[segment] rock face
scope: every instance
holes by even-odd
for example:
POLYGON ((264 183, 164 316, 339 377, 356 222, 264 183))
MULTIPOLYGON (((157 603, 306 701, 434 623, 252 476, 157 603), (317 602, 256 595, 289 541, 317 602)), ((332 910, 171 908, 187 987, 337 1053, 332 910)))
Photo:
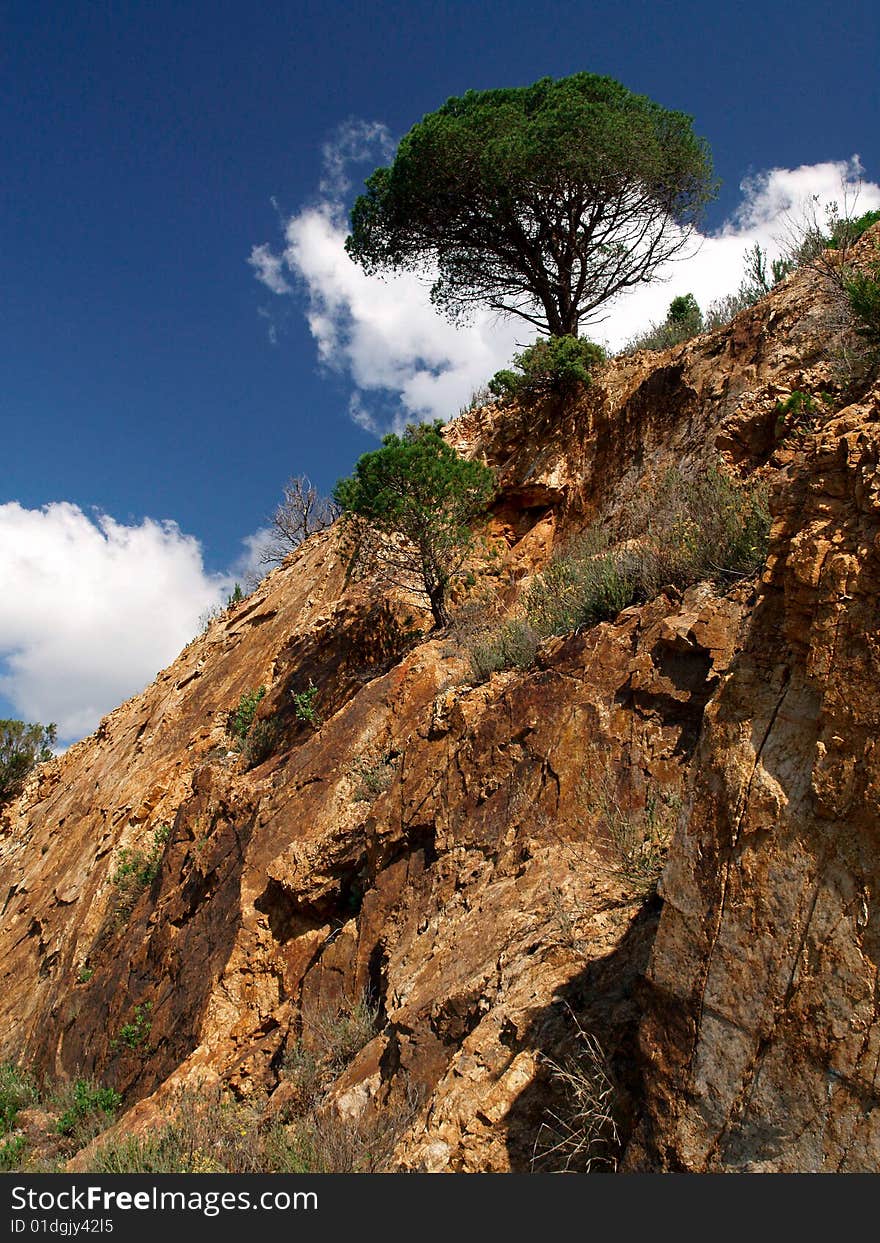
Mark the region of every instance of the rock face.
POLYGON ((331 1094, 340 1114, 414 1101, 396 1156, 399 1167, 437 1171, 545 1168, 549 1118, 564 1112, 569 1091, 558 1073, 595 1036, 610 1080, 626 1170, 865 1169, 878 1167, 876 976, 880 948, 877 721, 880 390, 790 433, 778 425, 779 397, 833 387, 820 284, 802 272, 723 330, 666 353, 614 361, 579 403, 528 423, 520 412, 487 407, 450 426, 451 442, 495 465, 502 485, 491 528, 507 550, 487 579, 507 602, 566 535, 595 520, 619 524, 637 493, 673 463, 687 475, 721 455, 732 471, 763 474, 775 487, 771 554, 760 583, 740 582, 722 596, 705 583, 626 610, 615 620, 543 645, 535 669, 502 673, 476 685, 456 633, 434 637, 409 605, 371 583, 349 584, 335 530, 311 537, 248 598, 210 626, 149 689, 111 713, 94 735, 36 772, 20 798, 1 813, 0 1054, 56 1076, 89 1072, 126 1094, 122 1132, 154 1127, 177 1087, 210 1082, 280 1109, 286 1086, 281 1069, 308 1013, 369 993, 379 1006, 378 1031, 341 1075, 331 1094), (622 869, 608 834, 609 814, 658 808, 677 823, 657 898, 622 869), (267 742, 253 767, 231 747, 226 721, 244 692, 267 687, 256 716, 267 742), (127 897, 119 881, 125 851, 155 852, 152 880, 127 897), (314 685, 319 727, 297 716, 294 695, 314 685))
POLYGON ((630 1165, 693 1170, 876 1170, 880 1164, 880 1111, 876 1094, 880 1033, 877 1009, 880 772, 877 755, 880 555, 880 390, 809 438, 804 457, 779 495, 773 543, 761 599, 726 681, 708 709, 695 762, 690 816, 675 844, 662 885, 663 915, 649 970, 650 996, 640 1040, 651 1061, 645 1117, 629 1156, 630 1165))

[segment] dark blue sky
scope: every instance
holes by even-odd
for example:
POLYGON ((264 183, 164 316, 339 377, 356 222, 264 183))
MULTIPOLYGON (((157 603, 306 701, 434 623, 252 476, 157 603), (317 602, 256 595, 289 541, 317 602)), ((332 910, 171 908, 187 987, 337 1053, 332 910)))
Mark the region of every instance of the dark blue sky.
POLYGON ((241 537, 262 524, 288 474, 306 470, 325 489, 373 442, 348 419, 346 378, 321 373, 304 318, 293 300, 275 348, 258 310, 267 300, 246 261, 252 245, 279 239, 273 195, 284 213, 295 211, 317 192, 321 144, 348 117, 382 120, 397 135, 452 94, 585 70, 608 74, 663 104, 693 114, 697 131, 709 139, 723 187, 709 221, 718 224, 736 203, 738 182, 749 170, 843 158, 857 151, 873 176, 877 175, 879 45, 876 3, 638 3, 302 3, 15 3, 6 5, 2 29, 2 328, 0 500, 35 507, 60 499, 102 508, 119 519, 172 518, 202 541, 210 569, 230 564, 241 537))

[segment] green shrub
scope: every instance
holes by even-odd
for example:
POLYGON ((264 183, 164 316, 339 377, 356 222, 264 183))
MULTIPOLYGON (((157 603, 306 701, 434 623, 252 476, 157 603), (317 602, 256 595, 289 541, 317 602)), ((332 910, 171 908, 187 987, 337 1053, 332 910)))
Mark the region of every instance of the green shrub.
POLYGON ((0 1067, 0 1135, 4 1135, 14 1128, 19 1110, 37 1102, 39 1098, 39 1093, 35 1083, 29 1075, 10 1064, 5 1064, 0 1067))
POLYGON ((297 720, 316 729, 320 727, 321 719, 315 706, 315 701, 319 692, 318 687, 311 683, 306 690, 299 692, 291 692, 294 706, 294 713, 297 720))
POLYGON ((828 247, 832 249, 848 249, 873 225, 880 222, 880 209, 874 209, 852 219, 838 218, 832 223, 829 236, 825 240, 828 247))
POLYGON ((111 1042, 111 1049, 115 1051, 123 1046, 131 1050, 140 1049, 148 1040, 151 1033, 152 1021, 151 1017, 152 1003, 148 1001, 134 1006, 133 1017, 131 1021, 121 1026, 116 1037, 111 1042))
POLYGON ((495 672, 513 668, 525 669, 531 667, 534 662, 540 639, 527 618, 512 617, 492 627, 478 631, 468 641, 468 650, 472 669, 478 680, 485 681, 495 672))
POLYGON ((26 1136, 20 1135, 4 1140, 0 1145, 0 1172, 12 1172, 20 1169, 27 1145, 26 1136))
POLYGON ((553 336, 536 342, 514 358, 514 365, 517 370, 504 370, 497 372, 489 382, 489 391, 502 400, 515 399, 533 401, 551 395, 566 395, 591 385, 593 370, 606 359, 605 351, 598 345, 586 339, 572 336, 553 336))
POLYGON ((870 272, 853 271, 845 277, 844 288, 850 307, 856 320, 856 332, 866 340, 872 349, 880 346, 880 264, 876 264, 870 272))
POLYGON ((243 692, 236 708, 230 712, 227 725, 228 732, 238 741, 239 747, 243 745, 253 722, 259 704, 266 695, 266 686, 260 686, 257 690, 243 692))
POLYGON ((823 411, 823 407, 827 410, 834 405, 834 398, 831 394, 823 392, 817 396, 795 389, 787 398, 778 402, 775 408, 774 438, 779 441, 790 435, 802 435, 815 427, 817 418, 823 411))
POLYGON ((25 779, 35 766, 52 758, 52 748, 57 739, 56 725, 28 724, 19 720, 2 719, 0 723, 0 805, 19 792, 25 779))
POLYGON ((59 1135, 66 1136, 74 1135, 86 1123, 101 1123, 99 1129, 104 1129, 113 1121, 121 1103, 121 1095, 111 1088, 103 1087, 91 1081, 77 1079, 67 1093, 67 1106, 60 1115, 56 1128, 59 1135))
POLYGON ((117 891, 116 904, 117 913, 125 913, 131 911, 141 893, 150 887, 159 873, 165 846, 170 836, 171 828, 170 824, 161 824, 155 829, 150 846, 147 850, 122 848, 118 852, 116 869, 111 880, 117 891))
POLYGON ((703 317, 700 308, 692 294, 677 296, 671 302, 665 320, 659 324, 652 324, 649 329, 631 339, 621 353, 627 354, 642 350, 665 350, 691 339, 703 331, 703 317))

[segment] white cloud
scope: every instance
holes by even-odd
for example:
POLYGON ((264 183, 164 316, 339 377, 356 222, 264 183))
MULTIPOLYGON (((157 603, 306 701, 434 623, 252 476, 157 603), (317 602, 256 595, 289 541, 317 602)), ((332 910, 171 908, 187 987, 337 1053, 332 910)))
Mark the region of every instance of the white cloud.
POLYGON ((246 590, 262 579, 271 567, 263 559, 263 554, 275 540, 272 527, 260 527, 253 533, 241 539, 242 551, 232 564, 228 572, 229 578, 243 586, 246 590))
POLYGON ((94 729, 102 715, 149 682, 197 632, 200 615, 224 600, 231 584, 228 576, 206 574, 198 540, 181 532, 175 523, 145 519, 137 525, 123 525, 104 513, 90 517, 69 501, 53 503, 40 510, 29 510, 14 502, 0 505, 0 656, 0 689, 23 719, 57 722, 61 739, 72 740, 94 729))
POLYGON ((350 190, 351 186, 348 170, 352 164, 377 163, 386 163, 392 158, 396 145, 388 128, 382 122, 367 122, 357 118, 351 118, 337 128, 333 136, 322 148, 323 176, 319 186, 320 196, 337 201, 350 190))
MULTIPOLYGON (((464 327, 451 324, 429 303, 430 280, 407 273, 381 278, 369 276, 344 253, 348 216, 341 198, 351 186, 345 172, 349 160, 388 160, 392 150, 388 133, 380 124, 351 123, 323 150, 327 173, 321 184, 321 198, 283 221, 284 245, 276 253, 268 244, 255 248, 251 260, 264 284, 290 285, 287 274, 306 295, 306 318, 322 364, 348 373, 355 387, 350 403, 350 415, 358 425, 378 435, 386 426, 397 427, 411 419, 452 418, 478 387, 536 335, 527 324, 483 311, 464 327)), ((858 156, 846 161, 828 162, 791 169, 777 168, 748 176, 741 184, 742 199, 733 215, 716 234, 697 236, 689 257, 668 265, 655 283, 635 288, 608 307, 606 320, 593 326, 591 335, 614 350, 652 322, 664 319, 671 298, 691 291, 703 308, 739 288, 745 253, 757 241, 773 259, 780 253, 782 235, 808 202, 813 201, 821 221, 825 204, 842 198, 841 182, 852 185, 862 172, 858 156)), ((880 206, 880 186, 864 181, 858 199, 857 212, 880 206)))
POLYGON ((292 288, 287 282, 283 274, 284 262, 282 257, 274 254, 269 246, 265 244, 253 247, 248 263, 255 269, 257 279, 262 283, 272 292, 279 295, 292 292, 292 288))
POLYGON ((746 177, 740 185, 742 198, 735 212, 716 234, 701 236, 698 250, 691 258, 667 266, 661 282, 637 288, 611 306, 609 317, 598 336, 604 336, 611 348, 618 348, 651 322, 663 320, 672 297, 691 292, 704 310, 714 300, 736 291, 742 279, 745 252, 756 243, 765 248, 771 260, 781 255, 788 232, 803 218, 804 211, 814 211, 819 222, 823 223, 825 207, 835 201, 843 208, 845 195, 855 215, 880 207, 880 185, 862 180, 855 205, 852 198, 862 170, 857 155, 849 160, 801 166, 795 169, 776 168, 746 177))

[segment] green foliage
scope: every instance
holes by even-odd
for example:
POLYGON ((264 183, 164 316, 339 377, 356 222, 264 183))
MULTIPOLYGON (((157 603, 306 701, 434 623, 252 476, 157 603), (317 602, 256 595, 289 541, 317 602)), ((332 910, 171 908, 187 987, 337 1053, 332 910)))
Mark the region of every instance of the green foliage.
POLYGON ((57 733, 55 725, 28 724, 19 720, 2 719, 0 723, 0 805, 19 792, 25 779, 35 766, 52 758, 52 746, 56 743, 57 733))
POLYGON ((436 268, 431 300, 449 314, 460 315, 477 302, 520 317, 555 336, 577 335, 579 320, 594 318, 599 308, 622 290, 652 277, 658 267, 680 252, 715 189, 708 146, 692 132, 692 119, 633 93, 611 78, 581 72, 562 79, 544 78, 528 87, 466 92, 425 117, 400 142, 392 165, 375 170, 355 204, 346 249, 367 270, 436 268))
POLYGON ((667 322, 671 325, 677 325, 695 332, 699 331, 702 320, 702 315, 698 303, 691 293, 680 295, 672 299, 667 314, 667 322))
POLYGON ((527 617, 512 617, 496 626, 480 631, 473 635, 468 645, 468 652, 475 677, 480 681, 486 681, 493 673, 512 668, 527 669, 533 665, 540 641, 540 637, 527 617))
POLYGON ((864 338, 872 349, 880 348, 880 264, 875 264, 870 271, 852 271, 845 276, 844 289, 852 312, 856 320, 856 332, 864 338))
POLYGON ((229 608, 239 603, 245 599, 245 594, 240 584, 237 581, 234 585, 234 589, 227 599, 226 607, 229 608))
POLYGON ((432 425, 408 426, 403 435, 390 434, 383 439, 382 448, 360 457, 354 475, 337 483, 333 496, 346 517, 352 546, 351 567, 370 568, 391 585, 426 596, 437 627, 448 622, 447 596, 454 579, 461 574, 474 543, 470 524, 489 505, 495 490, 493 473, 483 463, 461 459, 442 437, 440 421, 432 425))
POLYGON ((675 297, 671 302, 665 320, 659 324, 652 324, 650 328, 629 341, 623 352, 627 354, 643 349, 660 351, 671 348, 693 338, 703 330, 703 315, 692 293, 675 297))
POLYGON ((86 984, 94 977, 94 968, 83 965, 78 972, 76 978, 78 984, 86 984))
POLYGON ((11 1172, 20 1169, 23 1157, 27 1146, 27 1142, 24 1134, 10 1138, 0 1143, 0 1172, 11 1172))
POLYGON ((585 339, 572 336, 554 336, 539 340, 515 357, 514 362, 517 371, 505 370, 497 372, 489 382, 489 391, 496 397, 507 400, 513 398, 530 401, 551 395, 569 395, 590 385, 593 371, 606 357, 605 352, 600 346, 585 339))
POLYGON ((38 1101, 39 1094, 33 1079, 27 1074, 11 1064, 3 1064, 0 1068, 0 1135, 4 1135, 14 1128, 19 1110, 38 1101))
POLYGON ((111 1047, 114 1051, 123 1046, 133 1051, 140 1048, 147 1042, 151 1034, 152 1022, 151 1014, 152 1010, 152 1002, 144 1002, 134 1007, 132 1021, 121 1026, 116 1037, 111 1043, 111 1047))
POLYGON ((57 1122, 57 1130, 60 1135, 71 1136, 85 1120, 95 1120, 95 1115, 103 1115, 103 1126, 109 1125, 121 1105, 121 1096, 113 1089, 100 1086, 91 1081, 77 1079, 70 1090, 68 1106, 62 1113, 57 1122))
POLYGON ((315 702, 320 690, 312 682, 306 690, 299 692, 292 692, 292 696, 295 717, 298 721, 307 724, 316 729, 320 727, 322 722, 315 706, 315 702))
POLYGON ((116 869, 111 880, 117 891, 116 909, 119 914, 130 912, 141 893, 150 887, 159 873, 165 846, 170 836, 171 826, 167 824, 161 824, 154 831, 152 841, 146 850, 123 848, 118 851, 116 869))
POLYGON ((261 686, 255 690, 243 692, 237 706, 229 715, 227 728, 230 734, 238 741, 239 745, 243 744, 250 729, 259 704, 266 695, 266 686, 261 686))
POLYGON ((873 225, 880 222, 880 209, 869 211, 851 219, 837 217, 833 219, 826 241, 827 246, 832 249, 846 249, 852 246, 873 225))
POLYGON ((770 522, 766 491, 762 484, 738 485, 714 468, 691 482, 670 470, 651 494, 634 506, 628 540, 613 546, 608 533, 592 528, 569 542, 533 580, 523 595, 520 613, 474 635, 467 644, 474 675, 481 681, 500 669, 530 667, 542 640, 615 618, 625 607, 651 599, 666 585, 681 589, 706 578, 722 583, 755 572, 766 558, 770 522))
POLYGON ((790 434, 801 435, 815 427, 817 417, 822 413, 823 406, 827 409, 835 404, 833 396, 827 393, 821 393, 817 396, 795 389, 787 398, 778 402, 775 409, 776 416, 774 434, 776 440, 780 441, 790 434))

